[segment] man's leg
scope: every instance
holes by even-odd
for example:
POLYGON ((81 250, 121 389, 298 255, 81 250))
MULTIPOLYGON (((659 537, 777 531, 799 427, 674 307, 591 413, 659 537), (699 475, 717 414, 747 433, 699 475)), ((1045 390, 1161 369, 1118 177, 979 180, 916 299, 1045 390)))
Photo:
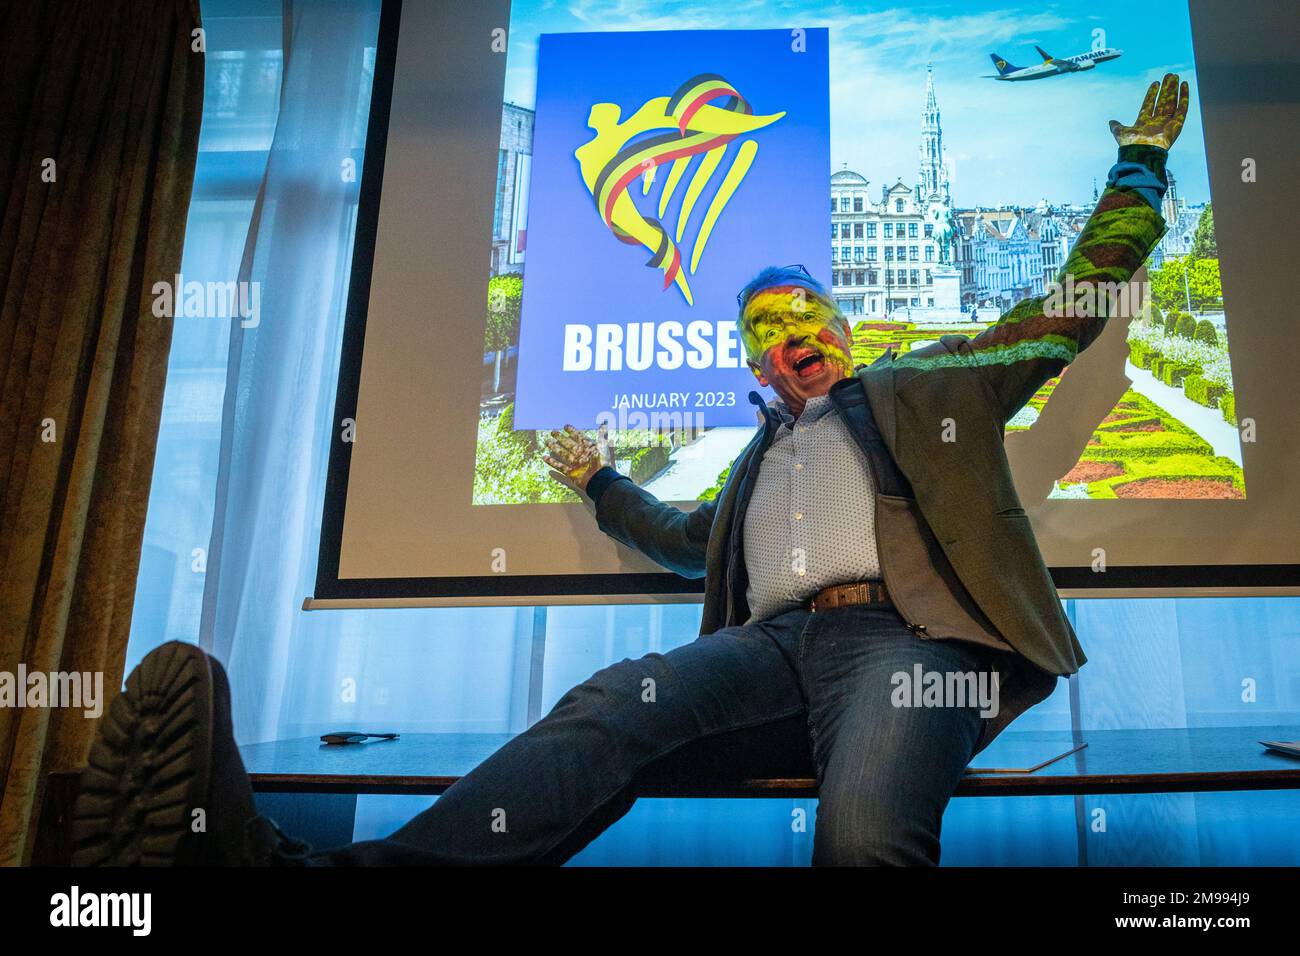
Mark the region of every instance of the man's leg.
POLYGON ((400 863, 502 864, 563 862, 631 808, 637 775, 660 768, 677 752, 711 740, 728 743, 729 754, 753 753, 758 760, 774 756, 755 735, 807 745, 803 734, 786 732, 802 723, 804 707, 794 654, 807 612, 795 611, 763 623, 720 631, 664 654, 619 662, 600 671, 564 695, 546 717, 515 738, 454 785, 429 808, 386 839, 355 844, 321 855, 315 862, 348 865, 400 863))
POLYGON ((925 674, 939 674, 947 687, 948 675, 985 674, 979 687, 990 688, 988 672, 1000 655, 969 643, 918 639, 891 608, 855 607, 813 615, 801 643, 802 671, 809 700, 809 724, 820 787, 813 860, 815 865, 923 865, 939 863, 941 816, 974 752, 981 725, 980 704, 943 699, 935 706, 924 706, 925 674), (919 664, 922 683, 914 692, 919 664))

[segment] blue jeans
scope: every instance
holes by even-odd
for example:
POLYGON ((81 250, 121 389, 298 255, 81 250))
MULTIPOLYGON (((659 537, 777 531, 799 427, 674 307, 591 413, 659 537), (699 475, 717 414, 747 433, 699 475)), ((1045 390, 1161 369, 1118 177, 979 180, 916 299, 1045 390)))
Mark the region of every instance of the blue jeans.
POLYGON ((920 697, 898 691, 899 682, 925 672, 968 674, 993 670, 1001 653, 963 642, 919 639, 890 606, 856 606, 812 613, 800 608, 759 623, 724 629, 666 653, 613 663, 564 695, 548 715, 520 734, 446 791, 432 806, 387 838, 343 847, 315 858, 321 864, 487 864, 562 863, 630 809, 635 788, 648 782, 662 784, 814 773, 820 786, 814 838, 813 864, 937 864, 941 816, 975 749, 983 718, 979 703, 915 706, 920 697))

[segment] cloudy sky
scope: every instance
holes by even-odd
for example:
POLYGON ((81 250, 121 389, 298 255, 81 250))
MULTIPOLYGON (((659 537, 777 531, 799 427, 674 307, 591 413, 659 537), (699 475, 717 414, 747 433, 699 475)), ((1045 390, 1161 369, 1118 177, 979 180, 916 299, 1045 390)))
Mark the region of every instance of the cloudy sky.
POLYGON ((830 29, 832 168, 850 167, 870 180, 872 192, 901 177, 907 185, 915 184, 927 62, 932 63, 955 201, 960 206, 1090 201, 1094 177, 1101 184, 1115 156, 1107 120, 1133 121, 1148 83, 1172 69, 1191 84, 1192 100, 1187 125, 1170 159, 1182 195, 1194 203, 1210 198, 1186 0, 1091 0, 1087 3, 980 0, 953 2, 849 0, 841 3, 777 0, 513 0, 505 99, 532 108, 536 81, 537 38, 540 33, 621 30, 748 29, 825 26, 830 29), (988 54, 996 52, 1017 66, 1036 65, 1035 43, 1058 58, 1089 51, 1099 30, 1102 44, 1124 50, 1123 56, 1088 72, 1014 84, 981 78, 995 72, 988 54))

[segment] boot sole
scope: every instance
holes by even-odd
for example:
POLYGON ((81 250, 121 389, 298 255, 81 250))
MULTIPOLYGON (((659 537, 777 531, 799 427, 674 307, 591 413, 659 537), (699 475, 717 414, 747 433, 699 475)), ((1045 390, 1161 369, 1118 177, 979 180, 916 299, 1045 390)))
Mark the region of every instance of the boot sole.
POLYGON ((103 720, 89 754, 71 824, 74 866, 154 866, 193 865, 200 862, 201 842, 195 835, 196 811, 206 806, 212 762, 214 679, 207 655, 193 645, 171 641, 148 654, 127 680, 126 689, 113 702, 103 720))

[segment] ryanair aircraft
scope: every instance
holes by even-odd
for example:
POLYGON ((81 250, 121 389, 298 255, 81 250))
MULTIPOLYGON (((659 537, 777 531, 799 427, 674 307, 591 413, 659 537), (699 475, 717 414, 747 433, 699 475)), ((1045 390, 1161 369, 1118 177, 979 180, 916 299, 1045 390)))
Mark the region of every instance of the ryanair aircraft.
POLYGON ((1055 58, 1036 45, 1035 50, 1043 59, 1043 63, 1030 67, 1018 67, 1011 64, 997 53, 989 54, 998 72, 996 75, 985 75, 986 78, 1008 81, 1030 80, 1093 69, 1098 63, 1117 58, 1122 55, 1122 50, 1109 47, 1065 58, 1055 58))

